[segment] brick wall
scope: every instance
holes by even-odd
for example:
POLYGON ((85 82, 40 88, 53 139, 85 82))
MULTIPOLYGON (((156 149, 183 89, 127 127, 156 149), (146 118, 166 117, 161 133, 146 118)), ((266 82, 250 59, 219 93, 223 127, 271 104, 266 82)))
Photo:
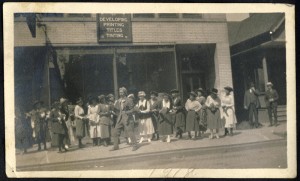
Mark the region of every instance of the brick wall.
MULTIPOLYGON (((147 43, 151 42, 158 43, 164 43, 191 44, 212 43, 216 44, 215 55, 214 54, 215 62, 215 70, 211 78, 215 77, 214 86, 219 89, 227 85, 232 86, 232 81, 231 64, 229 48, 227 26, 226 22, 132 22, 133 43, 147 43)), ((69 45, 76 44, 80 45, 97 44, 97 31, 96 22, 45 22, 47 25, 47 30, 49 38, 54 45, 69 45)), ((16 47, 21 46, 43 46, 45 43, 45 36, 43 31, 41 28, 37 28, 37 38, 32 38, 26 22, 15 22, 15 28, 14 30, 15 38, 14 42, 16 47)))

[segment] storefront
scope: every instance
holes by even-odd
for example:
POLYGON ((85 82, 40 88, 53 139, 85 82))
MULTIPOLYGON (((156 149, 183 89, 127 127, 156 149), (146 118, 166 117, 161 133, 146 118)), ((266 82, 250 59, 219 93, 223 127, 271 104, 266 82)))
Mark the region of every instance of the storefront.
MULTIPOLYGON (((160 92, 167 92, 175 88, 179 89, 184 100, 188 97, 187 93, 200 87, 206 90, 216 87, 221 90, 226 85, 232 86, 231 64, 230 57, 227 26, 225 14, 170 14, 137 14, 115 15, 87 14, 79 16, 71 14, 39 15, 37 21, 36 36, 32 37, 25 18, 21 16, 15 16, 15 47, 22 50, 35 51, 37 47, 45 47, 47 42, 51 47, 53 62, 49 61, 49 56, 37 59, 36 63, 43 60, 48 61, 49 74, 42 85, 49 88, 48 98, 44 98, 46 105, 56 100, 61 96, 65 96, 73 102, 79 97, 87 98, 88 96, 113 93, 117 96, 117 89, 122 86, 127 87, 128 91, 135 94, 142 89, 148 93, 154 90, 160 92)), ((41 98, 41 96, 33 94, 27 97, 28 101, 41 98)), ((15 57, 15 62, 20 61, 22 55, 15 57)), ((24 65, 16 64, 17 68, 24 65)), ((28 93, 33 90, 28 88, 28 93)), ((32 74, 31 70, 26 74, 32 74)))
POLYGON ((259 97, 261 106, 260 111, 261 120, 266 120, 267 118, 266 104, 264 99, 265 95, 267 82, 272 82, 279 95, 278 106, 278 120, 281 121, 286 120, 286 107, 287 101, 286 78, 286 61, 285 18, 284 13, 270 13, 266 14, 251 14, 249 18, 239 23, 229 23, 228 27, 230 31, 229 37, 231 46, 231 51, 233 82, 235 90, 235 97, 236 113, 239 120, 247 120, 247 112, 243 108, 243 101, 244 93, 248 88, 248 83, 253 82, 260 93, 259 97), (259 28, 253 28, 259 26, 259 28))

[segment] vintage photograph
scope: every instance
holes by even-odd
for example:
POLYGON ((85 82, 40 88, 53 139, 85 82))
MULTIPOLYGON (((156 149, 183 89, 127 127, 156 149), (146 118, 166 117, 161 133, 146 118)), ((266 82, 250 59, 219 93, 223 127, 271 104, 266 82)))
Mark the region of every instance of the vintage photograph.
MULTIPOLYGON (((284 172, 296 166, 288 158, 288 150, 296 151, 296 145, 290 149, 289 138, 296 137, 294 130, 289 131, 288 126, 296 127, 295 113, 288 109, 288 99, 295 99, 287 85, 288 75, 294 75, 294 69, 287 69, 288 61, 293 64, 294 58, 287 60, 287 55, 291 49, 287 49, 288 37, 286 32, 287 20, 295 19, 284 11, 224 13, 220 12, 175 12, 169 11, 149 12, 108 12, 100 10, 83 13, 75 9, 71 12, 44 11, 27 11, 12 12, 12 23, 13 31, 5 29, 5 34, 12 34, 12 57, 7 61, 13 61, 11 87, 5 87, 13 97, 13 107, 10 117, 11 132, 9 152, 14 158, 14 174, 45 171, 51 176, 52 171, 83 171, 115 171, 104 177, 135 177, 131 172, 135 170, 144 171, 150 170, 149 174, 140 177, 155 177, 201 177, 207 175, 200 172, 193 176, 191 172, 203 169, 210 169, 213 178, 213 170, 235 169, 275 169, 284 172), (128 175, 118 176, 113 173, 130 170, 128 175)), ((294 174, 283 174, 282 177, 290 177, 294 174)), ((85 177, 102 177, 98 174, 85 177)))

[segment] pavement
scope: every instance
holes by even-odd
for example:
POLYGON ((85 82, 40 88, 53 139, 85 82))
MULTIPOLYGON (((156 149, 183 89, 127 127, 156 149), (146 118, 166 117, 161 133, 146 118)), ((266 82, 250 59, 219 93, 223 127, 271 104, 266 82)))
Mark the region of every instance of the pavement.
POLYGON ((234 130, 234 135, 232 136, 220 137, 220 139, 208 139, 209 132, 205 134, 204 138, 193 140, 187 140, 187 134, 184 134, 182 140, 172 137, 171 143, 156 141, 152 141, 151 143, 145 142, 139 145, 139 149, 135 151, 132 151, 130 146, 125 143, 125 140, 121 139, 120 150, 114 151, 109 151, 113 146, 106 147, 102 146, 93 147, 90 143, 90 139, 86 139, 82 142, 86 144, 86 148, 78 149, 78 145, 72 145, 67 153, 58 153, 56 149, 51 149, 44 151, 36 152, 37 148, 36 145, 32 148, 28 150, 28 153, 23 155, 18 150, 16 154, 17 170, 20 171, 29 169, 32 170, 41 170, 40 168, 46 165, 55 167, 55 165, 65 166, 66 168, 70 165, 80 162, 86 162, 98 160, 117 160, 128 157, 145 157, 150 155, 169 154, 187 150, 197 150, 215 148, 225 146, 236 147, 239 145, 258 143, 262 144, 277 140, 279 141, 286 140, 286 122, 280 122, 280 125, 276 127, 267 127, 268 123, 263 123, 263 127, 255 129, 241 130, 234 130))

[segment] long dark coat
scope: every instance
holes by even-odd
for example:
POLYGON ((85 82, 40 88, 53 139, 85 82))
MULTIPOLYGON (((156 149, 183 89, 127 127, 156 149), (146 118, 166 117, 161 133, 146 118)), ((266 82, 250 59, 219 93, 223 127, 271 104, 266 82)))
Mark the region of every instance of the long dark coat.
POLYGON ((184 108, 182 104, 182 101, 180 97, 175 98, 177 99, 173 99, 172 105, 173 103, 173 108, 176 112, 176 113, 172 115, 172 121, 173 119, 175 129, 181 129, 184 133, 186 124, 184 109, 184 108))
POLYGON ((158 131, 159 119, 158 120, 159 116, 159 112, 158 114, 160 101, 156 100, 152 102, 152 105, 150 100, 149 102, 150 104, 151 117, 152 121, 155 131, 158 131))

